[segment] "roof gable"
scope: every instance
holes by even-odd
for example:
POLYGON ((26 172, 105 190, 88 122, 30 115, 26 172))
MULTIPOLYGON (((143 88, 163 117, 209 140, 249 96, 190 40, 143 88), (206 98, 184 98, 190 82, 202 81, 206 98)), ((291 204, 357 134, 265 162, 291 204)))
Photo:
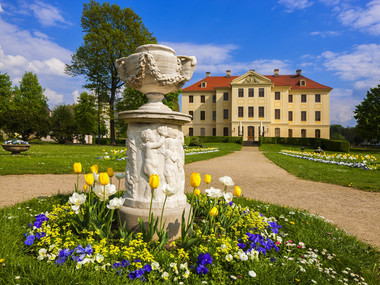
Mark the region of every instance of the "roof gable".
POLYGON ((271 80, 264 76, 255 72, 256 71, 251 70, 246 73, 240 76, 232 81, 231 84, 273 84, 273 82, 271 80))

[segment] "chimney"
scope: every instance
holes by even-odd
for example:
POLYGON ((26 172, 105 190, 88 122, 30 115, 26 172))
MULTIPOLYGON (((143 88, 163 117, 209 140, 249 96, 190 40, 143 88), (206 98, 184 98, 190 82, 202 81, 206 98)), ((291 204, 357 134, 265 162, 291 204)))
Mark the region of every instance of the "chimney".
POLYGON ((297 70, 296 71, 297 76, 301 76, 301 74, 302 70, 299 69, 297 70))
POLYGON ((274 69, 274 77, 278 77, 279 75, 279 69, 274 69))
POLYGON ((226 78, 229 78, 231 75, 231 70, 226 70, 226 78))
POLYGON ((250 69, 250 71, 255 72, 255 69, 250 69))
POLYGON ((206 77, 210 77, 211 73, 212 72, 206 72, 206 77))

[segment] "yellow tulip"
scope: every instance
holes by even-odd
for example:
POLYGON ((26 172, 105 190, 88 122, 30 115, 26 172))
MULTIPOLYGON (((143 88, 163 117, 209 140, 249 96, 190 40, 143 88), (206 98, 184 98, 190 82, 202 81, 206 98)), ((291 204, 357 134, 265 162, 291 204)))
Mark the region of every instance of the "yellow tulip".
POLYGON ((98 174, 98 165, 96 164, 92 166, 91 165, 90 169, 92 173, 98 174))
POLYGON ((85 180, 86 184, 88 184, 90 186, 94 184, 94 177, 92 173, 88 173, 90 174, 85 174, 85 180))
POLYGON ((210 211, 210 213, 209 211, 210 216, 216 216, 218 213, 218 209, 215 207, 213 207, 210 211))
POLYGON ((114 175, 114 172, 112 168, 108 168, 107 171, 108 175, 111 177, 115 176, 114 175))
POLYGON ((2 258, 1 260, 0 258, 0 263, 2 263, 6 260, 2 258))
POLYGON ((82 166, 80 162, 76 162, 78 163, 74 163, 74 172, 77 173, 81 173, 82 171, 82 166))
POLYGON ((234 196, 237 197, 241 196, 241 192, 242 192, 240 187, 239 186, 235 186, 234 191, 234 196))
POLYGON ((211 175, 207 174, 206 174, 204 179, 206 184, 209 184, 211 181, 211 175))
POLYGON ((199 187, 199 186, 201 182, 201 178, 199 173, 193 172, 190 177, 190 185, 195 188, 199 187))
POLYGON ((156 174, 151 174, 149 180, 149 184, 152 189, 155 189, 159 187, 159 176, 156 174))
POLYGON ((86 191, 87 191, 87 184, 84 184, 83 186, 83 190, 86 191))
POLYGON ((200 196, 201 192, 200 193, 200 188, 199 190, 198 188, 194 190, 194 195, 196 196, 200 196))
POLYGON ((101 185, 108 185, 109 183, 109 176, 107 172, 102 172, 104 173, 100 173, 99 176, 99 181, 101 185))

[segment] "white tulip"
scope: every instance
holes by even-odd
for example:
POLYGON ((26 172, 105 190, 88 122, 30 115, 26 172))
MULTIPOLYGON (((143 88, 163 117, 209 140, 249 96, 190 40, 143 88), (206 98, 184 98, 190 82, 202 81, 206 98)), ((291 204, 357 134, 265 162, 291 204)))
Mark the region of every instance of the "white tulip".
POLYGON ((224 177, 220 177, 219 180, 222 183, 226 186, 233 186, 234 184, 234 183, 231 177, 227 176, 222 176, 224 177))
POLYGON ((70 195, 69 199, 68 203, 73 205, 71 207, 73 211, 77 214, 79 214, 79 209, 81 204, 82 205, 84 203, 86 199, 86 195, 84 194, 80 194, 76 192, 71 196, 70 195))
POLYGON ((166 196, 169 197, 170 197, 177 193, 178 189, 176 189, 172 188, 169 184, 163 184, 162 188, 161 189, 166 196))
POLYGON ((233 194, 229 192, 228 193, 224 193, 223 195, 226 202, 229 203, 233 200, 233 194))
POLYGON ((125 178, 125 173, 123 172, 119 172, 121 173, 115 173, 115 177, 119 180, 123 178, 125 178))
POLYGON ((96 195, 97 195, 100 201, 104 201, 110 199, 108 198, 117 192, 116 187, 116 186, 112 184, 109 184, 104 186, 100 185, 96 185, 93 190, 96 195))
POLYGON ((205 191, 209 197, 213 199, 218 198, 219 198, 224 195, 223 194, 222 190, 213 188, 214 187, 210 187, 210 188, 205 190, 205 191))
POLYGON ((121 197, 119 198, 112 198, 114 199, 110 200, 108 206, 107 204, 107 208, 112 209, 110 210, 118 209, 122 206, 123 206, 125 200, 126 199, 121 197))

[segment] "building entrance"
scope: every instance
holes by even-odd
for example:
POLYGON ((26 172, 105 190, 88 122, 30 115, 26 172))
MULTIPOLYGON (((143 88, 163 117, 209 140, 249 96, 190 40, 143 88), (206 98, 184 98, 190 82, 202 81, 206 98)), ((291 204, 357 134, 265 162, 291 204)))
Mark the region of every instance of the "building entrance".
POLYGON ((248 141, 254 141, 254 128, 253 126, 249 126, 248 129, 248 141))

